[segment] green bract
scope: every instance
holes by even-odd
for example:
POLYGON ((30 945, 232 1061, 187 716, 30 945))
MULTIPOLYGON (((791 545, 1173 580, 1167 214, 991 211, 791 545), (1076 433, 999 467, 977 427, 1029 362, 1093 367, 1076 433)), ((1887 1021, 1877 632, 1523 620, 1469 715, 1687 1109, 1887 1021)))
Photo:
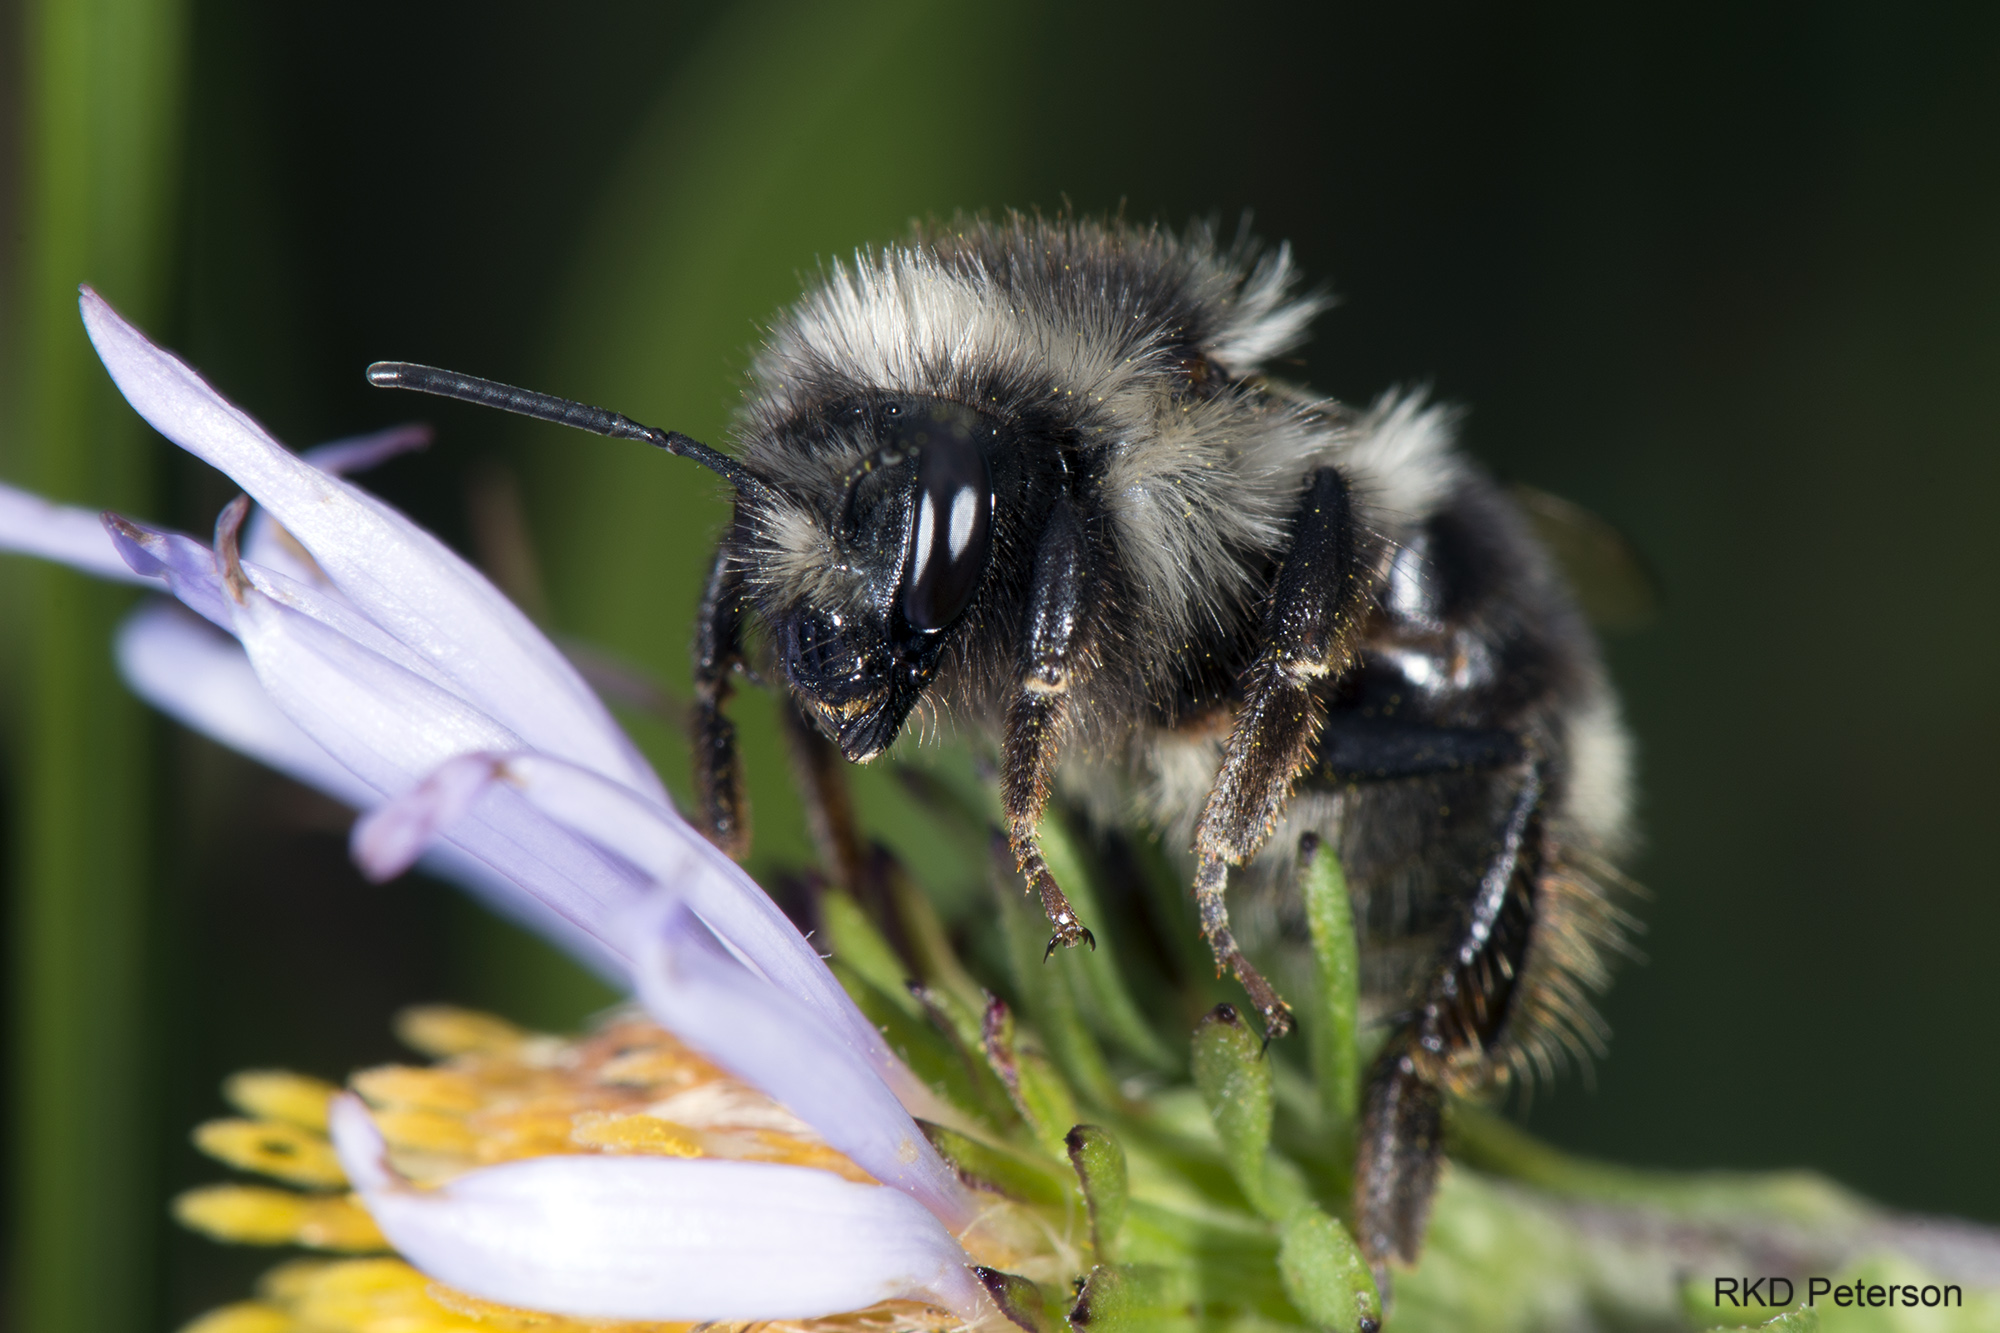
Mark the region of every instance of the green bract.
MULTIPOLYGON (((930 1140, 976 1193, 1038 1218, 1055 1244, 1037 1278, 989 1272, 986 1286, 1016 1325, 1032 1329, 1205 1331, 1290 1329, 1503 1330, 1738 1327, 1779 1314, 1778 1329, 1889 1327, 1879 1311, 1702 1308, 1685 1246, 1696 1243, 1703 1272, 1741 1269, 1769 1236, 1781 1233, 1833 1274, 1915 1241, 1850 1193, 1810 1175, 1667 1175, 1578 1161, 1539 1144, 1477 1104, 1453 1104, 1451 1148, 1422 1262, 1397 1271, 1387 1311, 1346 1223, 1358 1088, 1364 1072, 1354 922, 1339 864, 1327 848, 1304 848, 1299 886, 1311 932, 1311 993, 1292 994, 1299 1034, 1267 1046, 1199 956, 1198 924, 1166 857, 1127 833, 1093 844, 1060 812, 1044 823, 1043 846, 1098 944, 1045 956, 1048 928, 998 843, 990 868, 992 903, 960 910, 964 959, 951 949, 931 901, 890 862, 877 857, 881 882, 858 894, 822 893, 821 919, 836 971, 896 1050, 952 1108, 953 1124, 925 1124, 930 1140)), ((993 817, 972 785, 921 766, 909 771, 944 839, 964 843, 993 817)), ((1939 1327, 1984 1327, 1992 1297, 1967 1285, 1970 1300, 1939 1327)))

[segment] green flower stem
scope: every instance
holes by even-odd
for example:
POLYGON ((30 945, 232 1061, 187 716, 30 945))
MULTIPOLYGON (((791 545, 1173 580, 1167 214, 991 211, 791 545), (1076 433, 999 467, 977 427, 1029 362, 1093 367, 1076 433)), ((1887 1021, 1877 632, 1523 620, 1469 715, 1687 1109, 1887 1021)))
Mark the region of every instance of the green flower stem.
POLYGON ((909 972, 886 938, 876 928, 850 894, 841 890, 829 890, 820 897, 819 910, 826 943, 831 949, 833 958, 863 978, 890 1004, 912 1018, 922 1016, 922 1006, 908 988, 909 972))
MULTIPOLYGON (((1015 984, 1026 1017, 1035 1025, 1051 1058, 1081 1097, 1098 1107, 1117 1106, 1121 1100, 1101 1047, 1085 1023, 1078 996, 1086 987, 1080 972, 1098 962, 1085 945, 1046 953, 1049 928, 1039 902, 1024 892, 1005 847, 995 847, 993 873, 1015 984)), ((1057 1127, 1058 1140, 1070 1126, 1057 1127)))
POLYGON ((1117 1241, 1124 1223, 1129 1200, 1129 1174, 1125 1154, 1116 1137, 1097 1125, 1076 1125, 1066 1137, 1066 1147, 1086 1199, 1091 1223, 1093 1248, 1100 1264, 1114 1262, 1117 1241))
POLYGON ((983 991, 957 958, 933 902, 900 866, 893 866, 888 877, 891 901, 912 953, 919 980, 962 1007, 973 1010, 984 1003, 983 991))
POLYGON ((1532 1186, 1554 1197, 1641 1208, 1682 1219, 1757 1219, 1833 1229, 1860 1227, 1874 1215, 1863 1198, 1822 1177, 1806 1171, 1757 1173, 1724 1171, 1685 1173, 1644 1170, 1572 1157, 1544 1144, 1493 1112, 1466 1103, 1453 1106, 1448 1125, 1448 1144, 1455 1159, 1490 1173, 1532 1186))
MULTIPOLYGON (((1107 930, 1099 935, 1086 966, 1066 966, 1075 988, 1078 1004, 1099 1032, 1158 1073, 1178 1074, 1185 1066, 1146 1020, 1121 975, 1119 933, 1107 930)), ((1040 840, 1045 859, 1083 923, 1107 920, 1092 879, 1067 821, 1059 813, 1049 812, 1040 825, 1040 840)))
MULTIPOLYGON (((967 1116, 962 1126, 925 1128, 969 1183, 1038 1213, 1055 1233, 1093 1241, 1064 1279, 1083 1283, 1064 1311, 1062 1283, 1012 1281, 1023 1327, 1264 1333, 1300 1328, 1364 1330, 1384 1317, 1371 1275, 1337 1216, 1346 1190, 1318 1144, 1291 1145, 1273 1132, 1281 1121, 1315 1116, 1316 1092, 1283 1066, 1233 1010, 1215 1010, 1195 1029, 1189 1083, 1141 1076, 1133 1091, 1105 1101, 1085 1088, 1110 1072, 1076 1011, 1077 992, 1039 952, 1046 935, 1036 906, 1005 873, 997 875, 1023 1014, 996 1005, 979 1022, 942 989, 918 992, 924 1025, 883 993, 900 985, 900 966, 865 914, 835 898, 827 919, 842 979, 918 1071, 967 1116), (979 1086, 999 1078, 1019 1116, 993 1113, 999 1100, 979 1086), (1092 1053, 1083 1062, 1043 1058, 1068 1042, 1092 1053)), ((1877 1283, 1961 1282, 1967 1302, 1938 1328, 2000 1327, 2000 1235, 1969 1226, 1896 1218, 1810 1174, 1668 1174, 1582 1161, 1553 1150, 1478 1106, 1455 1104, 1448 1123, 1453 1160, 1443 1174, 1421 1263, 1396 1272, 1393 1333, 1564 1328, 1695 1328, 1763 1322, 1778 1310, 1715 1304, 1715 1276, 1777 1272, 1877 1283)), ((1894 1328, 1876 1310, 1820 1309, 1820 1326, 1834 1333, 1894 1328)), ((1323 872, 1314 894, 1337 882, 1323 872)))
POLYGON ((1354 1240, 1340 1223, 1315 1207, 1307 1206, 1294 1213, 1283 1225, 1278 1265, 1285 1290, 1294 1305, 1313 1323, 1329 1329, 1379 1329, 1383 1308, 1367 1263, 1354 1240))
POLYGON ((1270 1188, 1268 1158, 1273 1116, 1271 1069, 1260 1042, 1232 1006, 1220 1006, 1201 1020, 1194 1033, 1192 1068, 1194 1080, 1209 1110, 1229 1166, 1247 1200, 1255 1210, 1270 1217, 1276 1210, 1270 1188))
POLYGON ((1330 1139, 1343 1144, 1351 1141, 1358 1102, 1360 1069, 1356 1038, 1358 1022, 1359 964, 1352 909, 1339 860, 1331 848, 1317 847, 1305 860, 1300 879, 1312 942, 1317 1006, 1303 1024, 1310 1046, 1330 1139))
MULTIPOLYGON (((14 623, 29 705, 20 726, 19 854, 15 864, 16 1109, 13 1326, 45 1333, 117 1333, 150 1325, 152 1249, 159 1222, 149 1149, 145 949, 149 866, 150 723, 115 680, 107 643, 130 594, 52 567, 20 575, 32 590, 14 623)), ((179 115, 184 17, 178 0, 43 0, 24 6, 27 129, 13 387, 7 472, 52 498, 145 511, 155 450, 100 371, 77 317, 76 285, 88 280, 143 323, 158 324, 179 115)))

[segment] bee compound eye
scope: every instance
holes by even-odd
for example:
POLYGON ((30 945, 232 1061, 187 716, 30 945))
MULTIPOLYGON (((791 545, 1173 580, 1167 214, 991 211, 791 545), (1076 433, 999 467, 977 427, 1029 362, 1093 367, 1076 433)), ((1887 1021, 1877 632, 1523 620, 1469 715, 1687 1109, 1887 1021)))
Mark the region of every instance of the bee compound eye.
POLYGON ((947 427, 931 431, 919 458, 908 561, 903 582, 903 612, 912 628, 928 633, 946 627, 964 611, 977 589, 991 556, 992 485, 987 461, 969 431, 947 427))

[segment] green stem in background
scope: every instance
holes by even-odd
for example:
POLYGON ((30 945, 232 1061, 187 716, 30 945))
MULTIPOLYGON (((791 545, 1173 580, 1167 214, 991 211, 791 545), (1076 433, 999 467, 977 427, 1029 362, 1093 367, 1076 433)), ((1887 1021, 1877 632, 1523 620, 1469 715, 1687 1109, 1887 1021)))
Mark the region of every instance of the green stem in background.
MULTIPOLYGON (((901 238, 912 218, 1014 201, 1029 140, 1028 120, 1005 110, 1019 94, 1012 75, 1029 59, 1039 6, 934 5, 920 0, 865 0, 835 7, 796 0, 740 0, 723 8, 703 42, 673 54, 656 110, 636 132, 621 168, 606 185, 552 329, 552 363, 541 383, 721 446, 759 324, 799 294, 801 276, 852 255, 853 247, 901 238)), ((653 668, 669 681, 686 681, 690 630, 715 539, 731 512, 719 486, 689 465, 634 445, 572 439, 552 427, 528 427, 537 442, 523 469, 560 627, 653 668)), ((732 702, 756 828, 753 871, 794 864, 811 854, 771 694, 746 688, 732 702)), ((639 735, 669 786, 687 791, 688 754, 678 737, 639 735)), ((850 773, 864 818, 880 808, 894 776, 882 764, 850 773)), ((936 859, 899 846, 927 887, 936 859)), ((870 821, 894 843, 897 820, 870 821)), ((984 875, 964 874, 964 890, 983 888, 984 875)))
MULTIPOLYGON (((151 1325, 152 1252, 160 1211, 153 1193, 146 1059, 146 901, 153 858, 148 829, 149 721, 115 680, 107 645, 129 594, 52 567, 27 573, 10 650, 22 666, 29 707, 15 727, 21 775, 14 902, 16 1069, 13 1326, 45 1333, 118 1333, 151 1325)), ((152 450, 98 368, 77 316, 76 284, 88 280, 143 323, 158 323, 179 115, 184 19, 179 0, 41 0, 23 6, 27 128, 13 346, 12 422, 5 463, 10 474, 53 498, 145 510, 152 450)))
POLYGON ((1651 1210, 1690 1221, 1781 1222, 1836 1230, 1863 1226, 1875 1213, 1860 1196, 1811 1171, 1746 1172, 1742 1171, 1672 1172, 1629 1167, 1568 1155, 1537 1139, 1493 1111, 1468 1103, 1456 1103, 1451 1108, 1447 1130, 1448 1150, 1455 1159, 1489 1173, 1528 1185, 1553 1197, 1651 1210))

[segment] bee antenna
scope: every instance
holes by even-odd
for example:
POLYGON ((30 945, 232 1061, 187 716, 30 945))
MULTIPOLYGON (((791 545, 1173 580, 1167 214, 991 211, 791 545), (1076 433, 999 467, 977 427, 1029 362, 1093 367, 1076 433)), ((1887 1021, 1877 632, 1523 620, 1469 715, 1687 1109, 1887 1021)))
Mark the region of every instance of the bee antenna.
POLYGON ((412 363, 385 361, 371 364, 365 372, 369 383, 377 387, 405 389, 476 404, 616 438, 642 441, 708 468, 730 482, 742 496, 766 501, 774 494, 769 484, 735 459, 680 433, 646 426, 609 410, 456 372, 412 363))

